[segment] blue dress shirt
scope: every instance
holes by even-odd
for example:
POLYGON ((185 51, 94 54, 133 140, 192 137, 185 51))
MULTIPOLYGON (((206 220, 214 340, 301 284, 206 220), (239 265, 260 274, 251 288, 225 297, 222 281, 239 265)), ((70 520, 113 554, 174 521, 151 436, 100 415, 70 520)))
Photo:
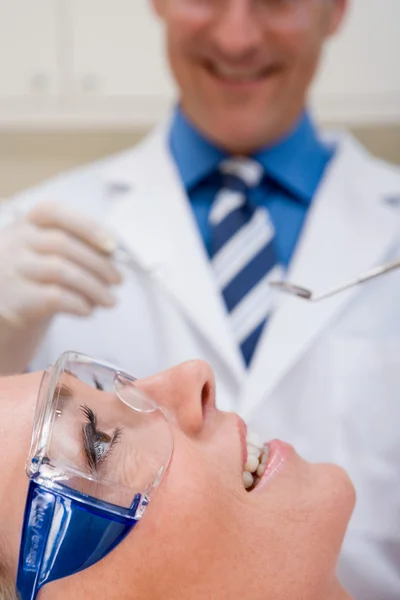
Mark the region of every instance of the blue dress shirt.
MULTIPOLYGON (((279 142, 254 154, 253 158, 259 161, 265 169, 265 176, 256 196, 253 200, 257 205, 266 206, 275 229, 275 239, 277 255, 281 264, 288 266, 302 229, 308 210, 327 165, 333 154, 333 149, 322 142, 308 114, 304 113, 292 132, 279 142)), ((211 143, 190 123, 181 110, 177 109, 171 126, 169 142, 171 151, 191 203, 198 226, 205 245, 208 251, 210 242, 210 228, 208 222, 209 211, 218 190, 215 186, 215 181, 208 176, 215 172, 221 161, 227 158, 228 154, 211 143)))

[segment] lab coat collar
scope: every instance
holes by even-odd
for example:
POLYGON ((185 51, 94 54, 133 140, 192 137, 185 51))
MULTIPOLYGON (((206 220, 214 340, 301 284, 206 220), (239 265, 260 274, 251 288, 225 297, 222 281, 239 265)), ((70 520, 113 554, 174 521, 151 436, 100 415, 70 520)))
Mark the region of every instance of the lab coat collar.
POLYGON ((111 164, 106 174, 106 183, 110 191, 110 199, 114 204, 109 224, 129 248, 145 271, 155 274, 157 282, 183 312, 198 332, 215 352, 216 360, 222 360, 225 367, 229 369, 233 380, 240 388, 246 375, 245 366, 228 324, 225 307, 216 286, 203 243, 197 228, 191 208, 177 170, 168 148, 168 123, 156 129, 139 147, 120 156, 111 164))
MULTIPOLYGON (((327 170, 313 203, 287 276, 288 280, 316 291, 321 291, 355 277, 383 261, 399 229, 398 221, 385 204, 385 196, 395 192, 395 188, 384 190, 381 183, 388 177, 380 177, 379 166, 352 137, 343 136, 330 136, 329 141, 337 143, 336 155, 327 170)), ((252 363, 241 401, 241 412, 247 420, 282 381, 284 377, 290 376, 290 370, 329 323, 355 294, 362 293, 362 288, 354 289, 317 304, 311 304, 297 298, 281 295, 279 305, 260 341, 252 363)))

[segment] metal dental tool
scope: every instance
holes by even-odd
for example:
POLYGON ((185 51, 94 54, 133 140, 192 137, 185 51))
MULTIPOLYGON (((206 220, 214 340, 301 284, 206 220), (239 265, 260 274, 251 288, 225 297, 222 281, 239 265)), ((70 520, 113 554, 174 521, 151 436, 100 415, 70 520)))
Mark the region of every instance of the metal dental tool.
POLYGON ((296 296, 311 302, 317 302, 336 295, 346 290, 378 277, 384 274, 397 269, 400 268, 400 258, 396 259, 396 260, 381 266, 375 268, 369 271, 360 277, 320 293, 317 293, 311 290, 289 282, 282 281, 270 282, 270 286, 287 294, 296 296))

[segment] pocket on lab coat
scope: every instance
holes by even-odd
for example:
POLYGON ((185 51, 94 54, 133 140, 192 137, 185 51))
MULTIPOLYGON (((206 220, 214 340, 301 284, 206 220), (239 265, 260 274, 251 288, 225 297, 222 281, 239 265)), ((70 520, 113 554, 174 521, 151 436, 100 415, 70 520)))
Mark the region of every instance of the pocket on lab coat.
POLYGON ((353 528, 378 536, 400 538, 400 339, 376 339, 356 337, 338 337, 332 340, 332 353, 331 357, 334 411, 338 420, 335 448, 335 460, 347 469, 356 487, 357 493, 357 505, 353 520, 353 528))

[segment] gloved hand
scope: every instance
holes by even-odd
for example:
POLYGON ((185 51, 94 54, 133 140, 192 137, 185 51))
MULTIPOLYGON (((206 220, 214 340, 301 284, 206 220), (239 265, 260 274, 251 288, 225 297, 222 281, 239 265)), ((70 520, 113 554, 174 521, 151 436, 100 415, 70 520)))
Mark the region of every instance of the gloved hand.
POLYGON ((7 374, 25 369, 38 346, 53 316, 60 312, 81 316, 89 316, 96 307, 112 307, 116 302, 109 287, 121 281, 121 275, 109 259, 116 246, 115 242, 99 225, 61 205, 47 203, 38 205, 25 215, 18 218, 10 225, 0 230, 0 373, 7 374))

